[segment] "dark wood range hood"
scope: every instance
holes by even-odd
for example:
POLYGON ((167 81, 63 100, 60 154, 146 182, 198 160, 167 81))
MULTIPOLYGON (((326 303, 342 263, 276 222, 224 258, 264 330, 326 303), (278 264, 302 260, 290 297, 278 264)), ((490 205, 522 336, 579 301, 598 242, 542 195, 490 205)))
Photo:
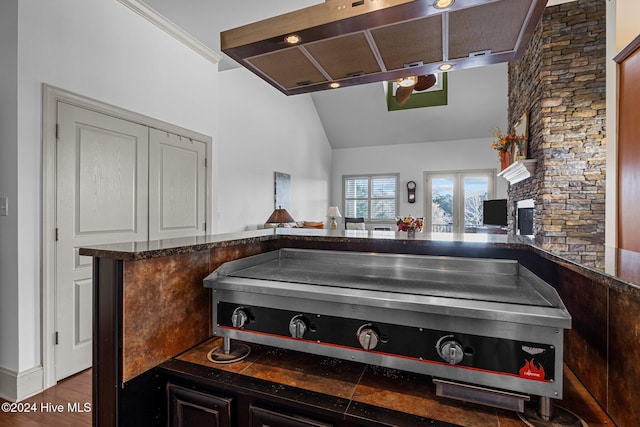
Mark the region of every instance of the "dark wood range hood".
POLYGON ((547 0, 456 0, 446 10, 435 7, 436 0, 329 0, 320 4, 222 32, 221 37, 222 51, 287 95, 297 94, 330 89, 335 82, 342 87, 438 72, 441 65, 450 64, 452 70, 474 67, 519 59, 544 11, 547 0), (286 36, 296 36, 300 41, 291 45, 285 41, 286 36))

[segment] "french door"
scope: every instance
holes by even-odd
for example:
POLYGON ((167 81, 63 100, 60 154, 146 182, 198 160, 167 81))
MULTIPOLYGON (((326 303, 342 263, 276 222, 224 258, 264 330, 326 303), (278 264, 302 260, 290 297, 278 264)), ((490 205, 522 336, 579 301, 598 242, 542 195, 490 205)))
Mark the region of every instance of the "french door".
POLYGON ((55 377, 56 381, 92 366, 92 258, 79 255, 79 247, 120 242, 153 240, 166 238, 204 235, 206 228, 206 143, 161 131, 136 123, 60 102, 57 107, 59 131, 57 142, 56 159, 55 340, 55 377))
POLYGON ((425 198, 426 204, 425 209, 427 222, 426 231, 446 233, 463 233, 467 230, 478 228, 483 225, 483 201, 495 198, 495 170, 454 171, 442 172, 426 172, 425 198))

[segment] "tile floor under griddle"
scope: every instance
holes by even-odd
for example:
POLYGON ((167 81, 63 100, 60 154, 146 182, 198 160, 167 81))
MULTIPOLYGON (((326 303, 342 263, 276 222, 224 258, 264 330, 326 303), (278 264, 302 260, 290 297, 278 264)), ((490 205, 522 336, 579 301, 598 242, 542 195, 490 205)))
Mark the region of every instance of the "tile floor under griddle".
MULTIPOLYGON (((311 391, 327 394, 367 404, 465 426, 490 427, 521 427, 526 426, 515 412, 435 396, 435 388, 429 376, 292 351, 271 347, 251 344, 252 352, 246 359, 230 364, 214 364, 207 359, 207 353, 222 342, 222 338, 213 338, 176 357, 176 359, 311 391)), ((555 403, 576 414, 591 427, 609 427, 615 425, 566 365, 564 371, 564 399, 555 403)))

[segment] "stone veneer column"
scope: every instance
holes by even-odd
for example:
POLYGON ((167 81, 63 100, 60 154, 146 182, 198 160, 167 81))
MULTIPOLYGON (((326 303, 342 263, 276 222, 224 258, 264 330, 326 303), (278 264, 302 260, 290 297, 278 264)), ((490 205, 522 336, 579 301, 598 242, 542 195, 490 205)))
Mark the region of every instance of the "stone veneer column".
POLYGON ((605 197, 605 59, 606 9, 605 0, 578 0, 556 6, 548 7, 522 59, 509 64, 509 123, 513 126, 523 114, 529 113, 529 145, 528 156, 538 160, 533 177, 508 187, 510 229, 514 231, 515 203, 520 200, 533 199, 535 203, 534 220, 535 242, 544 248, 585 265, 603 268, 604 260, 605 197))

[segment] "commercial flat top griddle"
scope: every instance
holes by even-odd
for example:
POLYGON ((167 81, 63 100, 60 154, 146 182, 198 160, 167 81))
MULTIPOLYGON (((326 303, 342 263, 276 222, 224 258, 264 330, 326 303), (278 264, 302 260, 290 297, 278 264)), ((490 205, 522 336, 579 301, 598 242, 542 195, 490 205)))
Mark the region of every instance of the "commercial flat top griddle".
POLYGON ((563 329, 570 328, 571 318, 555 290, 548 284, 513 260, 480 259, 316 250, 283 249, 225 263, 205 279, 205 286, 212 288, 214 333, 227 338, 275 346, 427 374, 437 379, 475 386, 556 398, 562 398, 562 373, 563 329))

